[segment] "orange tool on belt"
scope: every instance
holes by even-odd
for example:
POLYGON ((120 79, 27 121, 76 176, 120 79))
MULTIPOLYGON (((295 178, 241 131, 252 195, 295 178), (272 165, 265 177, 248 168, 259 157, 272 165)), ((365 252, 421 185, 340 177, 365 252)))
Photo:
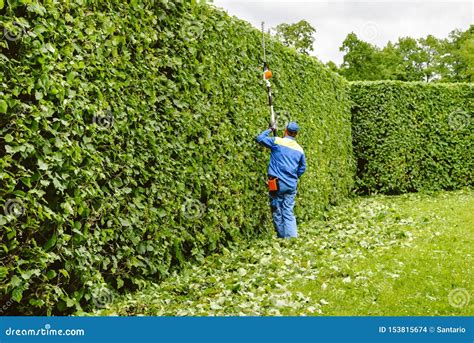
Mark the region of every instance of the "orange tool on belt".
POLYGON ((268 181, 268 188, 270 192, 275 192, 279 190, 278 179, 276 178, 269 178, 268 181))

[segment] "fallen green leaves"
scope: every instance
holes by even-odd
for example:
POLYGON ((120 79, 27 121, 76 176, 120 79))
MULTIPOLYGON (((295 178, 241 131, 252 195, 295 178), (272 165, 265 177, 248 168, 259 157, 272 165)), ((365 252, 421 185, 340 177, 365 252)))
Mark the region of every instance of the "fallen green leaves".
MULTIPOLYGON (((463 270, 464 279, 456 277, 457 287, 468 287, 472 274, 472 267, 460 261, 473 244, 472 219, 465 211, 474 205, 474 191, 461 191, 431 196, 414 194, 398 197, 358 198, 330 210, 325 221, 311 221, 300 225, 300 238, 293 240, 282 240, 270 237, 253 242, 246 247, 236 246, 203 260, 200 265, 189 265, 180 273, 159 284, 154 284, 144 291, 119 297, 105 309, 94 313, 105 315, 301 315, 384 315, 430 313, 457 314, 459 310, 449 305, 448 296, 453 280, 442 274, 438 276, 429 268, 448 269, 455 273, 457 263, 463 270), (437 243, 438 254, 446 254, 434 264, 428 258, 434 242, 425 247, 425 240, 456 234, 461 229, 465 239, 456 246, 458 254, 450 256, 451 250, 437 243), (457 218, 437 218, 448 214, 445 209, 458 205, 458 212, 451 214, 457 218), (437 302, 430 301, 427 295, 437 293, 437 302), (402 288, 408 278, 410 290, 402 288), (446 227, 437 227, 444 222, 446 227), (463 212, 465 217, 458 218, 463 212)), ((462 313, 473 313, 467 306, 462 313)))

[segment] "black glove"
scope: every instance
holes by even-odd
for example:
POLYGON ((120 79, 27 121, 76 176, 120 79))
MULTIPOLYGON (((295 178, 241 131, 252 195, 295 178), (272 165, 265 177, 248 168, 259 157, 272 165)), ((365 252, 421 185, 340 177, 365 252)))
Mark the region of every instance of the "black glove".
POLYGON ((270 123, 269 129, 273 132, 277 131, 276 130, 276 123, 270 123))

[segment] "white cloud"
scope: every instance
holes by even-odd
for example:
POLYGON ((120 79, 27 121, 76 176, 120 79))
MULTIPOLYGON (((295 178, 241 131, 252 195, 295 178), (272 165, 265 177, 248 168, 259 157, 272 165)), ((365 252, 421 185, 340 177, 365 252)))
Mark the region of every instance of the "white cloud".
POLYGON ((316 30, 314 50, 314 54, 324 62, 331 60, 339 64, 342 60, 342 55, 338 50, 348 33, 355 32, 360 38, 382 47, 389 41, 395 41, 400 37, 410 36, 415 38, 424 37, 430 34, 440 38, 446 37, 454 29, 467 29, 474 21, 474 1, 388 1, 384 0, 354 1, 327 1, 315 0, 297 1, 281 0, 277 1, 263 0, 258 1, 238 0, 214 0, 214 5, 223 8, 229 13, 249 22, 259 29, 261 21, 265 21, 266 27, 270 28, 282 23, 293 23, 303 19, 307 20, 316 30))

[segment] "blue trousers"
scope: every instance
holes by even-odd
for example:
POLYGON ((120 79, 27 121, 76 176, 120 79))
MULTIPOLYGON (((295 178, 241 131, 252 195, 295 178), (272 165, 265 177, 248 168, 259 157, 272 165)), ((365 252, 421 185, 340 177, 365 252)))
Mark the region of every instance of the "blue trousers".
POLYGON ((273 222, 278 238, 284 238, 297 237, 297 228, 296 219, 293 211, 295 203, 296 189, 285 189, 284 187, 280 187, 280 191, 269 193, 270 203, 272 212, 273 222))

